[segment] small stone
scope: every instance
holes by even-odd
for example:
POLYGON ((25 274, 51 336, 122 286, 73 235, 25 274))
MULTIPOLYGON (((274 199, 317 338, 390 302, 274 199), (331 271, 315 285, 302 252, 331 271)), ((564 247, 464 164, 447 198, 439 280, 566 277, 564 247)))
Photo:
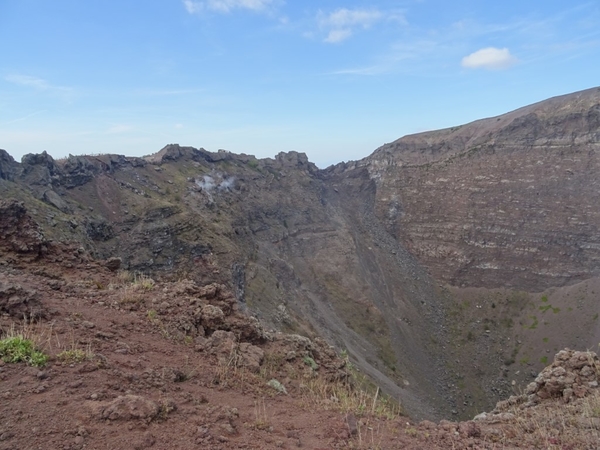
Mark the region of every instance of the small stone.
POLYGON ((464 436, 469 438, 476 437, 480 437, 481 433, 481 430, 478 424, 473 421, 466 422, 461 422, 459 425, 459 432, 464 436))
POLYGON ((108 259, 107 259, 105 263, 105 267, 106 267, 113 272, 118 270, 121 266, 122 261, 121 258, 117 257, 112 257, 108 259))
POLYGON ((288 430, 286 436, 291 439, 299 439, 299 434, 297 430, 288 430))
POLYGON ((230 423, 223 423, 225 424, 221 424, 220 428, 227 434, 229 435, 233 435, 236 434, 236 431, 230 423))
POLYGON ((357 420, 353 413, 348 413, 346 416, 346 422, 350 436, 355 436, 358 432, 357 420))
POLYGON ((88 321, 84 321, 80 323, 84 328, 91 329, 95 327, 95 324, 92 322, 88 321))
POLYGON ((538 389, 538 385, 536 382, 532 382, 528 384, 525 390, 525 394, 528 395, 530 395, 536 393, 538 389))
POLYGON ((562 394, 563 394, 563 399, 565 403, 569 403, 573 396, 573 389, 569 388, 566 389, 565 388, 562 394))
POLYGON ((0 434, 0 441, 5 441, 10 439, 14 437, 14 433, 10 432, 11 431, 7 431, 0 434))

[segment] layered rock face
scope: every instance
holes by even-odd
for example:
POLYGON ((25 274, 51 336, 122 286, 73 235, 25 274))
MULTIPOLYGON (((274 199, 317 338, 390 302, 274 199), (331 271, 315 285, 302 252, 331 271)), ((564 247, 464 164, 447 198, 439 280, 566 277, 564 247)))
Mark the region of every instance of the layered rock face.
POLYGON ((457 286, 506 287, 537 291, 590 277, 600 271, 600 212, 597 207, 600 197, 600 182, 597 175, 600 169, 600 88, 556 98, 497 117, 482 120, 460 127, 408 136, 378 149, 372 156, 358 163, 367 166, 372 177, 377 183, 376 211, 379 218, 394 235, 439 279, 457 286))

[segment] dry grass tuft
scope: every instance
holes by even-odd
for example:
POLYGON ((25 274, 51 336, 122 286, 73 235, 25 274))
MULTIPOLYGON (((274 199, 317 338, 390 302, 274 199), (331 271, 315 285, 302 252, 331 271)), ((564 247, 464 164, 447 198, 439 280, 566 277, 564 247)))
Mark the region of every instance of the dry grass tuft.
POLYGON ((304 403, 309 407, 337 410, 346 413, 352 413, 358 416, 373 416, 392 420, 403 414, 400 404, 388 396, 381 393, 379 387, 373 385, 364 374, 360 373, 350 362, 346 356, 346 366, 350 374, 348 381, 329 381, 319 377, 313 377, 302 384, 304 403))
POLYGON ((254 410, 255 414, 255 421, 253 425, 255 429, 262 430, 268 430, 271 426, 269 418, 267 413, 265 399, 261 398, 260 400, 255 400, 254 410))
POLYGON ((528 446, 528 448, 562 449, 596 449, 600 440, 600 391, 595 388, 591 395, 566 404, 560 399, 550 400, 534 407, 521 409, 517 407, 510 411, 515 417, 502 428, 502 436, 497 439, 504 444, 518 444, 528 446))

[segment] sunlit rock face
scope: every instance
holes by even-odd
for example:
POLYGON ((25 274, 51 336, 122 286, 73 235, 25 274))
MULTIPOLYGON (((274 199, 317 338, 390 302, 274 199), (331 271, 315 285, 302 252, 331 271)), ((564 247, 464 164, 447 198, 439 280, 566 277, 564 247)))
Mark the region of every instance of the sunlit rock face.
POLYGON ((482 120, 460 127, 408 136, 381 147, 360 163, 367 166, 371 176, 377 183, 376 214, 389 231, 439 279, 458 286, 509 287, 538 290, 587 278, 600 270, 600 180, 600 88, 555 98, 497 117, 482 120))

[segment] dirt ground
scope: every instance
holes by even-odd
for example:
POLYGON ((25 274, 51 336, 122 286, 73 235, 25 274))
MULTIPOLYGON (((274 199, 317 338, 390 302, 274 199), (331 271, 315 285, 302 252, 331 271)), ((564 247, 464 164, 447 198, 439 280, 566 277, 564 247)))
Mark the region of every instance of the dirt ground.
POLYGON ((3 337, 20 335, 33 341, 49 358, 45 365, 36 367, 23 363, 0 362, 0 450, 51 449, 315 449, 395 449, 596 448, 599 419, 591 417, 591 424, 571 431, 579 441, 561 441, 560 435, 543 440, 537 428, 525 421, 513 413, 490 415, 487 419, 458 423, 447 421, 417 423, 387 407, 375 396, 365 394, 356 387, 338 389, 351 384, 352 367, 323 341, 264 330, 258 322, 240 309, 231 293, 222 285, 198 286, 189 280, 159 281, 117 270, 118 261, 93 261, 76 247, 54 247, 43 256, 3 251, 0 255, 0 333, 3 337), (353 396, 354 404, 344 396, 353 396))

